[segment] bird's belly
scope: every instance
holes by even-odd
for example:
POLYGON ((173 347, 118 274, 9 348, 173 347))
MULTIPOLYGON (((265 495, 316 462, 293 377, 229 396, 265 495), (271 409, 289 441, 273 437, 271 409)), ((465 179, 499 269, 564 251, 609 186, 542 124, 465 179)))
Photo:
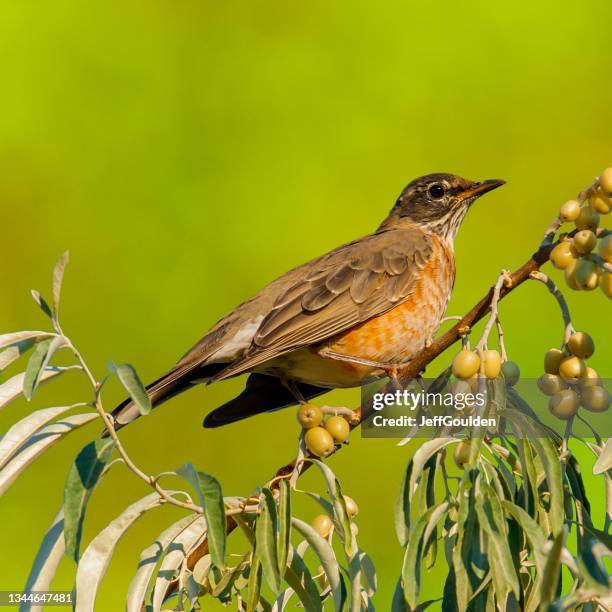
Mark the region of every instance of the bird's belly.
POLYGON ((298 349, 266 363, 264 368, 268 372, 302 382, 327 387, 349 387, 356 386, 383 373, 379 368, 324 356, 329 351, 363 360, 387 364, 399 364, 407 362, 419 352, 438 330, 449 300, 454 282, 454 263, 448 253, 441 249, 438 254, 423 271, 412 294, 405 301, 383 314, 368 320, 316 347, 298 349))
POLYGON ((307 348, 302 348, 290 352, 267 362, 255 369, 257 372, 331 389, 333 388, 352 387, 358 386, 369 378, 373 378, 372 368, 366 368, 342 361, 334 360, 321 356, 315 349, 307 348))
POLYGON ((330 341, 328 346, 331 351, 373 361, 388 363, 404 363, 416 355, 436 332, 439 327, 449 301, 454 281, 454 263, 445 249, 439 249, 426 268, 422 272, 413 292, 404 302, 392 309, 359 325, 330 341))

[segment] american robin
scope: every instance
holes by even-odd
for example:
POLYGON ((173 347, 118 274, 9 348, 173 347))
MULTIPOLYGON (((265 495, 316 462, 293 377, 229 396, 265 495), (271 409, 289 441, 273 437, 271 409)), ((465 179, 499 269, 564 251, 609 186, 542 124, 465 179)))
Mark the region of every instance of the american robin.
MULTIPOLYGON (((208 384, 250 372, 245 389, 240 395, 207 415, 204 421, 204 427, 217 427, 260 413, 277 409, 309 399, 334 388, 358 386, 377 377, 392 374, 421 350, 441 324, 455 281, 454 238, 471 204, 480 196, 504 184, 502 180, 473 182, 451 174, 432 174, 414 180, 404 189, 387 217, 375 232, 331 251, 286 273, 221 319, 170 371, 146 387, 153 406, 157 405, 199 383, 208 384)), ((127 399, 113 411, 116 426, 120 427, 140 416, 137 407, 127 399)))

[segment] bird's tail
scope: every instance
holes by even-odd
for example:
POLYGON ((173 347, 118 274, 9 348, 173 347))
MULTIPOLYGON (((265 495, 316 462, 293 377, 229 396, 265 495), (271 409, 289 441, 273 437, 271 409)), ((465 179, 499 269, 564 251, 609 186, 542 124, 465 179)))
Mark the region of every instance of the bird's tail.
MULTIPOLYGON (((207 428, 215 428, 239 421, 252 416, 266 412, 270 412, 294 405, 298 403, 297 399, 281 381, 275 377, 256 373, 250 375, 245 388, 241 394, 208 414, 202 424, 207 428)), ((295 383, 296 388, 300 391, 301 395, 307 400, 329 391, 329 389, 301 383, 295 383)))
MULTIPOLYGON (((195 369, 188 365, 178 365, 158 379, 147 385, 146 389, 153 408, 192 387, 195 382, 204 382, 215 374, 225 364, 213 364, 195 369)), ((113 410, 112 415, 116 431, 135 420, 140 416, 140 411, 131 399, 127 398, 113 410)))

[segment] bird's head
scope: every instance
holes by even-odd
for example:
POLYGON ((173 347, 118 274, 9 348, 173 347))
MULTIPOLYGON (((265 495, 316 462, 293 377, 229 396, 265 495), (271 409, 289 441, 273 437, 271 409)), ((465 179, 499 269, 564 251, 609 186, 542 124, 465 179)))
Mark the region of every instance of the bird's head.
POLYGON ((382 227, 387 227, 405 222, 414 223, 426 230, 437 234, 446 239, 451 240, 455 237, 459 227, 471 205, 476 199, 488 192, 504 184, 505 181, 496 179, 474 182, 452 174, 439 173, 428 175, 415 179, 403 190, 389 216, 382 227))

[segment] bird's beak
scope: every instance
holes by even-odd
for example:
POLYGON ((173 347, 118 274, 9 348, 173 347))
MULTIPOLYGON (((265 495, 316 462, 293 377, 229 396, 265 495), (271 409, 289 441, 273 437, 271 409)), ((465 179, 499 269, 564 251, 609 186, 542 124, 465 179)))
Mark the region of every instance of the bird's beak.
POLYGON ((492 179, 474 183, 473 185, 468 188, 462 193, 463 199, 474 199, 505 184, 506 181, 498 179, 492 179))

